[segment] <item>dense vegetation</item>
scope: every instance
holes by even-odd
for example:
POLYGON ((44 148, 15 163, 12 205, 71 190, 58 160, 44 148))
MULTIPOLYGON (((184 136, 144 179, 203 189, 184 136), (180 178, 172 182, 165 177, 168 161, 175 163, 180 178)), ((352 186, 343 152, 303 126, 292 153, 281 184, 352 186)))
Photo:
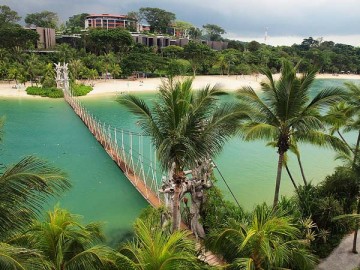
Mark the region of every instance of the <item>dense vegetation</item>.
MULTIPOLYGON (((154 34, 167 34, 164 26, 174 25, 180 29, 180 35, 187 33, 193 41, 183 47, 173 45, 165 48, 148 47, 135 43, 127 29, 113 29, 109 30, 95 29, 81 34, 81 38, 69 44, 64 43, 57 45, 54 52, 38 54, 33 49, 37 36, 36 32, 23 30, 17 23, 20 18, 17 13, 6 6, 1 6, 0 13, 0 31, 2 38, 0 42, 0 80, 13 80, 23 82, 40 82, 47 72, 46 65, 60 62, 69 62, 72 79, 92 80, 100 78, 120 78, 132 75, 136 72, 143 72, 150 76, 205 74, 234 74, 238 75, 257 73, 260 68, 269 67, 272 73, 279 72, 281 68, 281 63, 285 60, 294 63, 299 63, 299 71, 302 72, 316 66, 321 72, 334 73, 360 73, 360 48, 309 37, 304 39, 302 43, 289 46, 271 46, 253 41, 248 43, 234 40, 225 40, 220 36, 226 31, 218 26, 211 24, 203 25, 205 35, 201 36, 201 30, 186 22, 175 21, 175 14, 157 9, 143 8, 138 12, 130 12, 129 15, 136 21, 146 17, 149 21, 154 34), (200 39, 228 41, 228 49, 220 51, 211 50, 208 46, 197 42, 200 39)), ((26 17, 29 24, 49 26, 57 23, 57 15, 51 12, 46 11, 38 13, 30 14, 26 17)), ((87 14, 79 14, 71 17, 65 26, 60 26, 58 30, 66 33, 77 32, 83 25, 82 21, 87 14)))

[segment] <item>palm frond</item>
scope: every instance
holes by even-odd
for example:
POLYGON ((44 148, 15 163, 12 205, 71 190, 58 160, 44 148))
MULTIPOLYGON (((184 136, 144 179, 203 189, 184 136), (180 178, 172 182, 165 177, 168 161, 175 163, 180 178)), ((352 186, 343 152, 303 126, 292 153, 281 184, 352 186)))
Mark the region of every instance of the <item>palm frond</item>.
POLYGON ((274 124, 279 123, 277 119, 277 118, 273 112, 258 96, 254 90, 250 87, 244 87, 237 91, 237 97, 240 101, 241 103, 245 103, 252 111, 250 112, 256 112, 255 114, 253 113, 249 113, 250 118, 254 115, 258 116, 263 115, 263 119, 269 123, 273 123, 274 124))
POLYGON ((12 246, 5 243, 0 243, 0 268, 3 269, 26 270, 27 269, 50 269, 49 265, 39 251, 33 249, 29 249, 20 247, 12 246))
POLYGON ((312 144, 317 146, 330 148, 344 153, 348 153, 351 151, 350 150, 346 144, 340 139, 334 136, 317 131, 311 130, 310 130, 305 133, 302 132, 294 133, 294 137, 295 137, 297 141, 304 142, 308 142, 312 144))
POLYGON ((66 176, 66 174, 59 169, 51 165, 47 162, 32 156, 23 158, 19 163, 7 168, 0 177, 0 236, 4 236, 21 227, 28 224, 30 220, 36 216, 42 208, 44 202, 51 196, 58 196, 64 191, 69 189, 71 185, 66 176))
POLYGON ((326 108, 327 106, 331 106, 339 102, 345 101, 344 100, 345 95, 346 97, 346 93, 342 88, 336 87, 332 88, 328 88, 321 91, 314 97, 307 107, 306 110, 312 109, 316 109, 317 110, 326 108))
POLYGON ((263 140, 272 140, 276 139, 279 133, 278 129, 275 127, 271 125, 263 123, 249 122, 251 123, 246 123, 241 126, 240 131, 241 134, 243 138, 247 141, 258 140, 258 139, 263 140))

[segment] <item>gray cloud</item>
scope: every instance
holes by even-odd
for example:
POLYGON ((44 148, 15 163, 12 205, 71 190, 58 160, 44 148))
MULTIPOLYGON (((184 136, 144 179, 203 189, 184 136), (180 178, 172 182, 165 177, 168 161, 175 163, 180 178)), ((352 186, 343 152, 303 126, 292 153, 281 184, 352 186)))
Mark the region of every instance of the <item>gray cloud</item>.
POLYGON ((359 33, 358 27, 360 23, 360 6, 357 0, 271 0, 256 0, 252 1, 236 0, 153 0, 61 0, 0 0, 0 4, 8 5, 23 17, 28 13, 46 10, 57 12, 62 20, 66 21, 68 17, 82 12, 95 13, 110 13, 123 14, 133 10, 137 10, 141 7, 157 7, 176 13, 177 19, 188 21, 199 27, 207 23, 212 23, 220 25, 228 32, 245 38, 263 35, 266 27, 268 27, 268 33, 272 36, 301 36, 305 37, 312 36, 316 37, 333 35, 340 36, 355 35, 359 33))

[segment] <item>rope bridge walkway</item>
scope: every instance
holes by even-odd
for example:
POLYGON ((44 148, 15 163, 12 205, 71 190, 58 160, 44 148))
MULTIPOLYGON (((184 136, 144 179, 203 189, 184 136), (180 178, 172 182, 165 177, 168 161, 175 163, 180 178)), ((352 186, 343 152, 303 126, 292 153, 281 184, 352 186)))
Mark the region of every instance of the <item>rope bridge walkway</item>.
POLYGON ((151 160, 156 155, 151 155, 150 160, 147 160, 144 156, 143 151, 143 135, 123 130, 119 130, 99 121, 83 106, 79 100, 72 95, 70 91, 64 91, 64 98, 98 141, 102 145, 104 149, 126 176, 133 185, 148 202, 150 204, 154 207, 159 207, 162 203, 159 192, 160 186, 157 177, 158 173, 157 170, 156 159, 151 160))

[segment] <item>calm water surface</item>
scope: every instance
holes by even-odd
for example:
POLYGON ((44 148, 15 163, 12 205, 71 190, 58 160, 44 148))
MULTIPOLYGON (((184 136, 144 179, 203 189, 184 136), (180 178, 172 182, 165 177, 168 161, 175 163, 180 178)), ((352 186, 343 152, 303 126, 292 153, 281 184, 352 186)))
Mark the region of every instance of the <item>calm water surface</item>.
MULTIPOLYGON (((29 154, 33 154, 46 159, 67 172, 73 184, 73 188, 58 200, 50 201, 48 208, 59 200, 61 206, 84 216, 86 222, 98 220, 104 221, 107 234, 111 239, 120 239, 130 230, 133 221, 147 204, 128 181, 87 129, 66 103, 62 100, 38 99, 10 99, 0 98, 0 115, 6 115, 6 121, 4 141, 0 149, 0 163, 8 164, 16 162, 21 157, 29 154)), ((250 210, 255 204, 264 201, 271 202, 273 198, 274 185, 278 158, 276 150, 265 146, 266 142, 243 142, 239 138, 235 138, 226 144, 223 151, 216 159, 219 168, 235 194, 241 205, 250 210)), ((86 107, 101 120, 120 128, 137 131, 136 119, 117 103, 114 96, 104 96, 100 97, 86 97, 82 99, 86 107)), ((334 161, 334 152, 330 150, 315 148, 308 145, 301 145, 300 149, 307 178, 315 183, 321 181, 326 175, 331 173, 336 165, 334 161)), ((330 86, 341 86, 345 80, 317 80, 314 85, 313 91, 330 86)), ((284 174, 281 189, 283 195, 292 193, 292 187, 288 175, 284 174)), ((300 183, 300 173, 294 156, 290 154, 289 165, 296 179, 300 183)), ((155 98, 156 94, 137 94, 150 102, 155 98)), ((231 199, 223 181, 219 179, 218 184, 228 198, 231 199)), ((350 134, 349 139, 355 139, 350 134)))

